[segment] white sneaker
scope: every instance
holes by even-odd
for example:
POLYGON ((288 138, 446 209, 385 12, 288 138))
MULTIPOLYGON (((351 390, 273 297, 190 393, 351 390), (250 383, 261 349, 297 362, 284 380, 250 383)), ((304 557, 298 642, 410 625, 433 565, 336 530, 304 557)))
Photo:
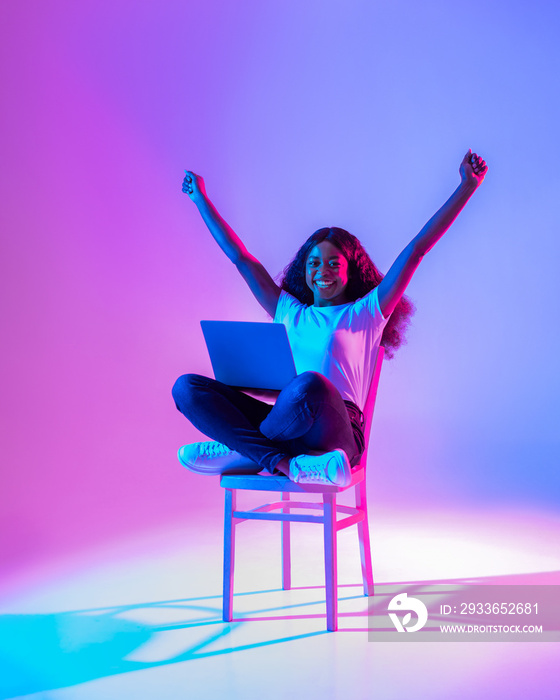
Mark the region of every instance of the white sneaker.
POLYGON ((351 480, 351 467, 349 461, 345 452, 339 448, 335 450, 321 455, 300 455, 290 460, 289 478, 296 483, 311 483, 342 486, 343 487, 347 486, 351 480))
POLYGON ((201 442, 182 446, 178 451, 178 458, 181 464, 189 470, 198 474, 212 475, 241 473, 246 474, 255 474, 263 470, 257 463, 232 450, 218 442, 201 442))

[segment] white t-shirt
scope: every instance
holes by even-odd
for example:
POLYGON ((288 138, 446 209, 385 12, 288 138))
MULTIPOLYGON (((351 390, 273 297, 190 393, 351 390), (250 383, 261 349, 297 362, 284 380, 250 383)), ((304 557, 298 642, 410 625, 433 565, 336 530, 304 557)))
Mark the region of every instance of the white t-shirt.
POLYGON ((341 393, 343 399, 351 401, 363 410, 373 370, 373 365, 387 319, 383 317, 378 301, 377 288, 356 301, 341 305, 320 307, 304 305, 285 291, 281 292, 273 321, 285 324, 298 374, 309 370, 319 372, 329 379, 341 393))

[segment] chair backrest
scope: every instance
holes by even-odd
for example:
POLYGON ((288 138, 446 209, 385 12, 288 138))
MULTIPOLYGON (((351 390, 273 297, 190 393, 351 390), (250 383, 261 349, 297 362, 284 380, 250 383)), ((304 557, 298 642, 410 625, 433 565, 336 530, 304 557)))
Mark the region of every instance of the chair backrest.
POLYGON ((384 347, 380 346, 375 361, 374 368, 363 412, 365 420, 364 430, 365 448, 360 460, 360 465, 365 468, 367 462, 367 458, 369 445, 371 428, 381 370, 385 351, 384 347))

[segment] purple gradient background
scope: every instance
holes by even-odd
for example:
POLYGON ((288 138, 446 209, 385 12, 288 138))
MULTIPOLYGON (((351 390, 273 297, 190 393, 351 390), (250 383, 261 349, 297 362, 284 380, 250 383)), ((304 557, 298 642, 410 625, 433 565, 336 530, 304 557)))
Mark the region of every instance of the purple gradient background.
POLYGON ((169 390, 179 373, 211 371, 198 324, 201 318, 264 320, 264 315, 227 259, 220 253, 180 186, 184 167, 204 174, 210 196, 250 249, 276 276, 306 237, 321 225, 341 225, 358 235, 383 271, 458 184, 458 165, 468 146, 481 153, 491 166, 486 182, 444 240, 427 256, 408 291, 418 307, 407 345, 384 369, 374 427, 369 486, 371 504, 406 510, 444 504, 447 509, 517 508, 545 515, 558 512, 558 229, 558 66, 557 34, 560 8, 549 2, 309 2, 148 2, 116 0, 24 0, 1 4, 2 119, 2 400, 1 553, 3 572, 14 574, 126 535, 186 519, 220 520, 221 499, 215 479, 202 480, 178 467, 176 447, 200 437, 174 408, 169 390))

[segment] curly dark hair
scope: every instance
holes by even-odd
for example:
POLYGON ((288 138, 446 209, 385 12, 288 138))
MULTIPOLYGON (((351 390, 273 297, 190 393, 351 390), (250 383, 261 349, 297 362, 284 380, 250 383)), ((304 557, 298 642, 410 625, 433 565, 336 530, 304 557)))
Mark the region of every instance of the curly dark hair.
MULTIPOLYGON (((310 250, 323 241, 329 241, 341 251, 348 261, 349 280, 345 291, 348 299, 354 301, 364 296, 378 285, 384 276, 375 265, 357 238, 344 229, 336 227, 326 227, 318 230, 309 237, 299 250, 289 265, 284 269, 280 282, 280 287, 304 304, 312 305, 314 301, 313 293, 306 283, 305 267, 310 250)), ((382 335, 381 344, 386 349, 386 357, 390 359, 398 348, 406 342, 405 334, 415 307, 409 298, 403 295, 392 313, 382 335)))

